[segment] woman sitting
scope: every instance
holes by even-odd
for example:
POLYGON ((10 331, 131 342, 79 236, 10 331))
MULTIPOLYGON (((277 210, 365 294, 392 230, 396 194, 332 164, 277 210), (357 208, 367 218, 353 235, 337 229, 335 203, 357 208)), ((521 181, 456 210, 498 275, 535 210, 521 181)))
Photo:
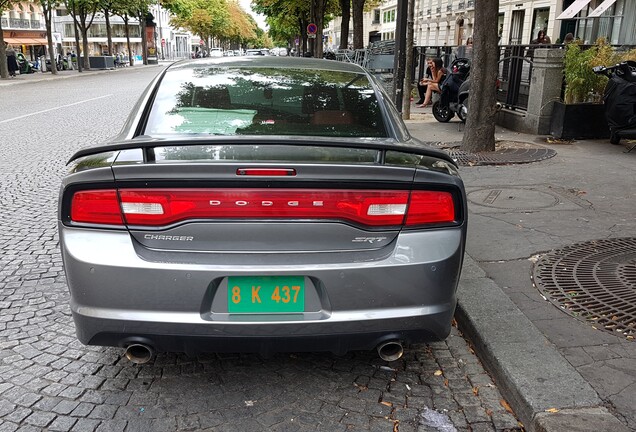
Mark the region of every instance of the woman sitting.
POLYGON ((431 105, 432 93, 435 92, 439 93, 440 91, 439 85, 442 82, 446 72, 443 66, 443 61, 439 58, 434 58, 430 63, 431 74, 431 78, 426 80, 422 84, 427 85, 425 97, 423 103, 416 106, 421 107, 425 107, 431 105))

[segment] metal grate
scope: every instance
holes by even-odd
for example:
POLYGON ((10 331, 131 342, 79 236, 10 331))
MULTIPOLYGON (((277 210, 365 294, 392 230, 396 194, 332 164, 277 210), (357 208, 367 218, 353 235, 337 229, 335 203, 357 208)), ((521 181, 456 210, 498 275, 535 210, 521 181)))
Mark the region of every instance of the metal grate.
POLYGON ((620 238, 591 241, 572 245, 551 252, 541 257, 534 266, 533 275, 535 285, 548 300, 570 315, 580 320, 591 324, 594 328, 633 340, 636 335, 636 238, 620 238))
POLYGON ((470 153, 454 148, 444 150, 457 160, 459 164, 464 166, 487 165, 499 165, 535 162, 551 158, 556 155, 556 151, 551 149, 541 148, 510 148, 498 150, 492 152, 474 153, 470 153))

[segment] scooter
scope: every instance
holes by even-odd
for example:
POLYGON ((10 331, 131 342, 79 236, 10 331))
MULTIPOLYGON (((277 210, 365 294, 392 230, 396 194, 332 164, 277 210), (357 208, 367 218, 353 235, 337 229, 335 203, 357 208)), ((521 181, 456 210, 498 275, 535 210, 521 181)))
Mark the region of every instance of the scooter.
POLYGON ((441 89, 440 99, 433 104, 432 108, 432 112, 436 120, 440 122, 448 122, 457 114, 461 121, 465 123, 468 112, 468 98, 470 87, 469 75, 470 69, 470 60, 466 58, 458 58, 450 65, 450 72, 441 84, 440 91, 441 89))
MULTIPOLYGON (((609 79, 603 95, 605 115, 610 131, 610 143, 615 144, 619 144, 622 138, 636 138, 636 61, 629 60, 610 67, 598 66, 593 68, 594 73, 607 76, 609 79)), ((636 145, 634 145, 627 151, 631 151, 636 145)))

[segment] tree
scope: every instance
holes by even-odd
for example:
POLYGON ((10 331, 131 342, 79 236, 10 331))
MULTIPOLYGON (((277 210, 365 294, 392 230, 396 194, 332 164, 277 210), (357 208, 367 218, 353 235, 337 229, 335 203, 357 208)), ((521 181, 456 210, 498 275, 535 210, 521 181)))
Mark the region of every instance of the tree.
POLYGON ((495 151, 496 84, 498 69, 498 8, 499 4, 498 0, 480 0, 479 7, 475 9, 473 37, 473 58, 470 76, 471 85, 468 103, 470 108, 461 148, 467 152, 495 151))
POLYGON ((114 55, 112 39, 112 29, 110 23, 110 16, 113 12, 114 4, 115 0, 100 0, 100 9, 104 15, 107 35, 107 41, 108 51, 109 55, 113 56, 114 55))
MULTIPOLYGON (((5 44, 1 22, 0 19, 0 78, 8 80, 9 76, 6 53, 5 44)), ((7 10, 17 1, 13 0, 0 0, 0 17, 4 11, 7 10)))
POLYGON ((113 0, 113 3, 111 5, 111 9, 114 14, 122 18, 124 24, 124 28, 127 44, 127 49, 129 61, 129 65, 133 67, 134 61, 131 48, 130 37, 130 29, 129 25, 131 16, 130 15, 130 9, 131 5, 129 0, 113 0))
POLYGON ((376 7, 383 2, 380 0, 352 0, 353 18, 353 49, 359 49, 363 48, 364 36, 364 12, 376 7))
MULTIPOLYGON (((88 31, 95 17, 96 11, 99 5, 98 0, 64 0, 64 3, 67 9, 73 18, 75 25, 78 27, 82 37, 82 45, 83 65, 84 69, 90 69, 88 43, 88 31)), ((78 57, 79 55, 79 46, 78 48, 78 57)))
POLYGON ((351 16, 351 0, 340 0, 341 16, 341 38, 339 48, 342 49, 348 49, 348 44, 349 28, 351 16))
POLYGON ((230 24, 227 32, 225 36, 226 39, 236 42, 240 44, 248 40, 255 39, 256 35, 255 29, 256 25, 253 19, 242 9, 238 3, 233 2, 229 2, 228 5, 229 20, 230 24))
POLYGON ((294 0, 253 0, 253 10, 266 16, 268 25, 272 26, 280 23, 279 31, 285 27, 287 31, 295 26, 295 30, 290 32, 290 38, 300 35, 301 43, 300 51, 307 52, 307 26, 310 21, 310 2, 294 0))
POLYGON ((363 48, 364 31, 363 26, 363 19, 365 0, 352 0, 353 18, 353 49, 359 49, 363 48))
POLYGON ((204 42, 209 49, 209 39, 214 38, 222 39, 230 33, 231 26, 230 19, 230 13, 226 0, 171 0, 165 2, 163 6, 172 12, 176 16, 171 20, 172 26, 184 28, 199 36, 204 42))
POLYGON ((40 0, 40 3, 45 20, 45 24, 47 33, 47 41, 52 74, 56 74, 58 73, 56 65, 55 56, 55 52, 53 47, 52 32, 52 13, 56 8, 58 6, 59 2, 55 0, 40 0))

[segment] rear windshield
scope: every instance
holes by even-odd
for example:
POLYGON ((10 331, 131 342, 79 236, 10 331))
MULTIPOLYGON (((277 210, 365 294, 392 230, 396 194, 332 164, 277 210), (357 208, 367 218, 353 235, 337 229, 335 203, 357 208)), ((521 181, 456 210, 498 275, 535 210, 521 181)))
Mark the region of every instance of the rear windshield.
POLYGON ((223 66, 207 66, 180 68, 168 71, 159 86, 144 133, 150 136, 168 136, 193 134, 232 135, 289 135, 380 138, 388 137, 375 93, 365 74, 348 72, 320 70, 223 66))

